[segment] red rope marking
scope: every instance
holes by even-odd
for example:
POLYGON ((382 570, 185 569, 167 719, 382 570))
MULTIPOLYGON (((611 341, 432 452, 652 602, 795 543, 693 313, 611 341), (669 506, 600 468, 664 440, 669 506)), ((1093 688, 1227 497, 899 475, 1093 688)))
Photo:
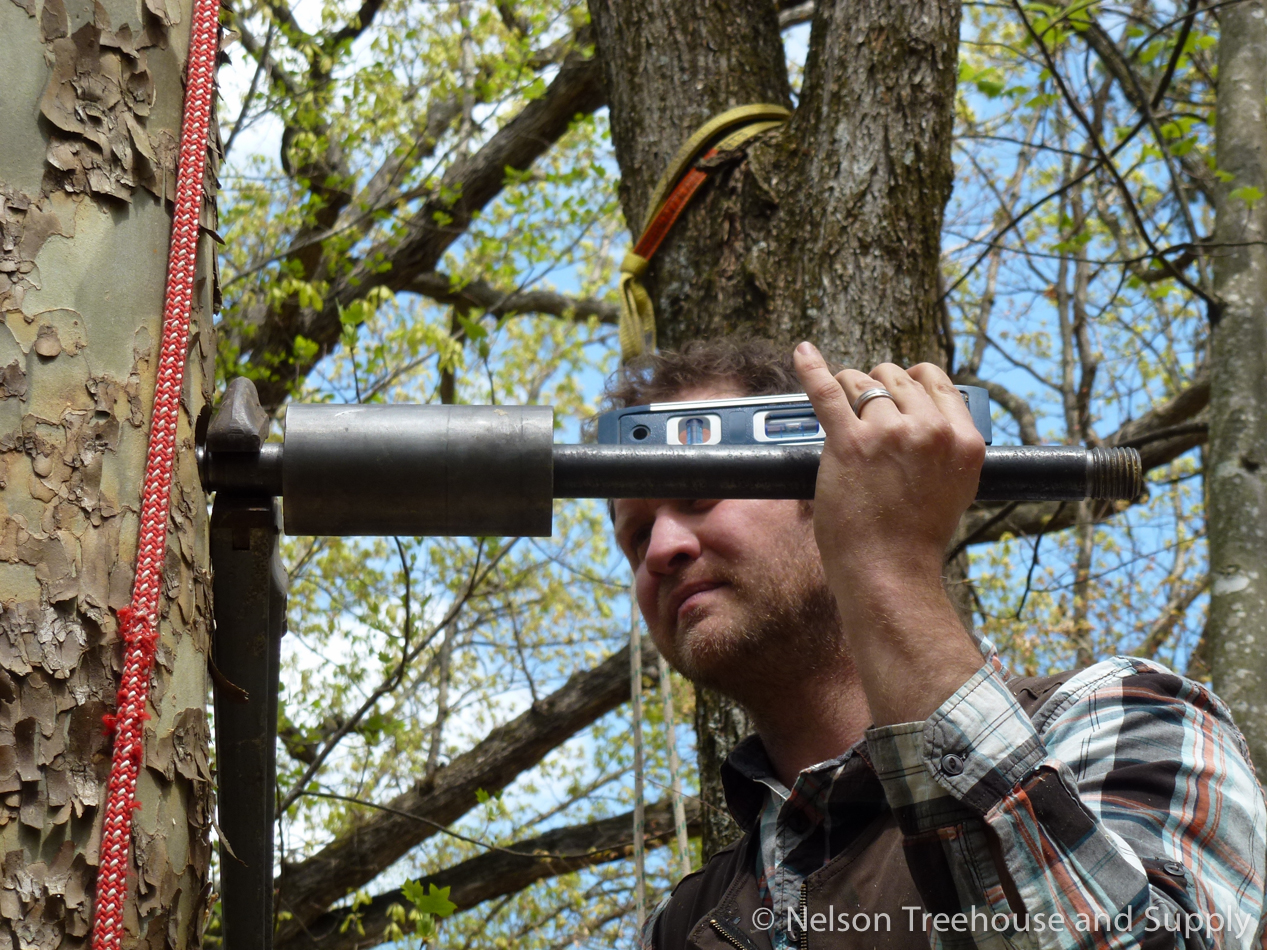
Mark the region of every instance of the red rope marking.
POLYGON ((219 0, 195 0, 188 62, 161 344, 141 508, 137 569, 131 605, 118 611, 125 654, 116 712, 103 720, 115 735, 100 851, 92 950, 120 950, 123 933, 123 904, 126 897, 133 814, 140 804, 135 801, 136 784, 143 757, 143 727, 158 636, 158 617, 180 399, 187 351, 210 116, 215 90, 219 0))

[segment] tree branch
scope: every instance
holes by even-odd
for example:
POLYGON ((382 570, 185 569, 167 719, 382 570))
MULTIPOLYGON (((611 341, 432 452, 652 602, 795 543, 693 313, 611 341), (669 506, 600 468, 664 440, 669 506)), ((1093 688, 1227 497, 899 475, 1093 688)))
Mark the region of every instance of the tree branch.
POLYGON ((575 298, 549 290, 502 290, 480 280, 472 281, 455 288, 450 277, 442 272, 432 271, 419 274, 403 289, 427 296, 439 303, 464 307, 471 310, 480 310, 497 317, 519 314, 541 314, 581 321, 596 315, 602 323, 615 325, 620 314, 617 304, 592 298, 575 298))
MULTIPOLYGON (((1126 182, 1112 157, 1101 141, 1098 131, 1085 114, 1078 100, 1067 86, 1051 51, 1035 29, 1019 0, 1012 0, 1012 4, 1031 39, 1037 46, 1049 72, 1067 106, 1082 127, 1099 159, 1100 167, 1106 170, 1112 179, 1141 239, 1155 257, 1161 257, 1161 253, 1154 240, 1126 182)), ((1188 280, 1181 272, 1176 272, 1174 276, 1179 283, 1212 307, 1216 302, 1204 289, 1188 280)), ((1142 119, 1147 123, 1151 122, 1151 113, 1146 104, 1142 119)))
POLYGON ((1152 659, 1167 642, 1178 624, 1192 604, 1209 586, 1210 578, 1207 574, 1186 585, 1176 585, 1164 609, 1151 626, 1140 647, 1134 651, 1134 655, 1152 659))
POLYGON ((795 2, 787 4, 780 4, 778 19, 780 29, 787 29, 793 26, 812 20, 816 5, 815 0, 803 0, 803 2, 795 2))
MULTIPOLYGON (((1181 42, 1167 63, 1165 84, 1160 83, 1151 100, 1142 88, 1125 56, 1113 39, 1095 19, 1091 18, 1087 29, 1079 34, 1095 52, 1106 69, 1117 81, 1128 101, 1143 116, 1148 116, 1160 103, 1168 86, 1182 48, 1181 42)), ((1192 184, 1211 205, 1216 183, 1212 172, 1194 151, 1179 158, 1180 164, 1192 184)), ((1190 25, 1192 13, 1188 12, 1183 18, 1190 25)))
MULTIPOLYGON (((542 760, 551 751, 629 698, 628 647, 594 668, 573 675, 561 688, 511 721, 491 731, 483 740, 427 780, 421 781, 386 804, 390 811, 381 811, 351 827, 316 854, 295 865, 285 866, 278 880, 278 907, 294 916, 279 927, 278 944, 297 936, 346 894, 368 883, 411 849, 437 833, 434 824, 449 825, 477 806, 476 790, 496 792, 542 760), (425 822, 407 816, 420 816, 425 822)), ((654 649, 646 649, 645 675, 657 676, 654 649)))
MULTIPOLYGON (((563 136, 576 116, 593 112, 604 103, 600 71, 597 61, 576 56, 569 57, 541 98, 532 101, 472 156, 448 169, 442 181, 439 195, 426 202, 408 223, 408 236, 387 255, 394 269, 386 282, 397 285, 420 270, 432 270, 444 252, 466 229, 474 215, 483 208, 503 189, 507 171, 524 171, 563 136)), ((387 245, 376 249, 388 253, 387 245)))
POLYGON ((321 310, 297 309, 292 313, 271 313, 257 324, 253 338, 248 343, 250 364, 266 371, 269 378, 258 380, 261 402, 267 407, 276 407, 286 398, 291 380, 301 377, 336 346, 343 330, 338 311, 378 285, 406 291, 419 274, 432 272, 446 250, 464 233, 473 217, 501 192, 508 171, 524 171, 565 134, 576 115, 592 113, 605 101, 598 62, 575 55, 568 57, 542 96, 530 102, 472 155, 448 168, 438 192, 409 220, 403 239, 384 241, 370 250, 353 269, 334 283, 321 310), (294 340, 301 335, 319 345, 315 357, 301 358, 294 353, 294 340))
MULTIPOLYGON (((490 851, 419 880, 425 889, 432 885, 451 888, 448 898, 463 912, 485 901, 516 893, 538 881, 627 857, 632 851, 632 812, 610 818, 555 830, 516 843, 501 851, 490 851)), ((351 911, 333 910, 313 920, 304 932, 276 944, 276 950, 361 950, 385 942, 391 906, 410 907, 399 888, 378 895, 356 912, 358 925, 342 927, 351 911)), ((664 845, 675 834, 671 804, 667 800, 647 805, 644 824, 647 847, 664 845)), ((688 828, 692 834, 698 833, 700 809, 698 800, 687 798, 686 803, 688 828)))
MULTIPOLYGON (((1103 446, 1133 446, 1139 448, 1145 472, 1163 466, 1189 450, 1207 441, 1208 427, 1197 419, 1209 403, 1210 383, 1209 370, 1203 366, 1195 374, 1187 389, 1135 420, 1129 421, 1103 440, 1103 446)), ((1079 506, 1067 504, 1057 517, 1056 502, 1036 502, 1014 505, 1006 517, 999 517, 1004 506, 996 505, 973 507, 962 519, 956 535, 957 543, 979 544, 998 540, 1005 532, 1019 537, 1061 530, 1075 524, 1079 506)), ((1089 504, 1094 523, 1105 521, 1121 510, 1121 503, 1102 501, 1089 504)))

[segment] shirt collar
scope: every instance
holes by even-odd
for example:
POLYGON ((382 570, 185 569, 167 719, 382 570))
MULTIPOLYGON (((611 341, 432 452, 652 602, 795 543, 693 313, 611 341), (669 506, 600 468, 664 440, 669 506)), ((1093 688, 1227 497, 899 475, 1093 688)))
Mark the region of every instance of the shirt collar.
POLYGON ((721 768, 721 777, 728 808, 738 824, 746 831, 751 829, 758 819, 768 795, 774 795, 783 800, 795 799, 799 808, 823 814, 840 804, 883 797, 883 791, 871 767, 864 739, 840 755, 802 770, 792 790, 787 789, 778 778, 760 736, 751 735, 738 744, 721 768))
MULTIPOLYGON (((785 800, 795 796, 801 807, 826 811, 838 803, 883 798, 883 792, 871 766, 864 739, 840 755, 809 767, 801 772, 793 789, 789 790, 780 782, 760 737, 753 734, 738 743, 720 769, 727 806, 737 823, 746 831, 751 829, 759 817, 769 793, 785 800)), ((997 670, 1003 671, 997 650, 988 639, 982 638, 977 642, 983 658, 997 670)))

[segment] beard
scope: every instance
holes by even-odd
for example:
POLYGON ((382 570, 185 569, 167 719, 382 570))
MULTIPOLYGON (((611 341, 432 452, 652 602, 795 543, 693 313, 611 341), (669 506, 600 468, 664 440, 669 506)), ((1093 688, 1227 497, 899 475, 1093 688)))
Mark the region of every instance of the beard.
POLYGON ((794 691, 822 670, 836 670, 847 653, 843 643, 841 618, 834 597, 828 588, 816 547, 810 556, 795 556, 754 565, 746 573, 735 570, 729 565, 704 565, 708 577, 728 587, 734 601, 725 612, 710 612, 706 607, 694 608, 664 621, 665 635, 654 637, 669 664, 694 683, 727 695, 750 710, 784 700, 785 691, 794 691))

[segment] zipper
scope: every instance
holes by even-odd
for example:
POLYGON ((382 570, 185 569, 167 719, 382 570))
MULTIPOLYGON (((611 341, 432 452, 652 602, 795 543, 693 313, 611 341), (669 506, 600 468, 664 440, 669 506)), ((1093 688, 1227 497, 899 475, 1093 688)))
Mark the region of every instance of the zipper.
MULTIPOLYGON (((808 880, 804 880, 801 886, 799 900, 800 920, 804 921, 808 925, 807 906, 807 888, 808 880)), ((797 938, 797 942, 799 950, 808 950, 808 927, 809 926, 805 926, 797 938)))
POLYGON ((711 925, 725 941, 739 950, 757 950, 756 946, 740 931, 734 930, 715 917, 708 919, 711 925))

